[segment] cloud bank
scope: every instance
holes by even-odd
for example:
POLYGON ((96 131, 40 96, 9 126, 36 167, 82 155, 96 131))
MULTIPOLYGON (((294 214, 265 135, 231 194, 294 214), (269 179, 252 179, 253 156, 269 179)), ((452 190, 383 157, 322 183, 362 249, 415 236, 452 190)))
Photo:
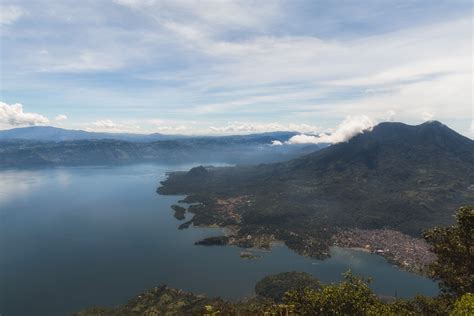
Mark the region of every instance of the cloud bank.
POLYGON ((143 133, 143 131, 136 121, 121 121, 117 122, 110 119, 103 119, 90 123, 85 126, 85 130, 91 132, 96 132, 117 133, 143 133))
POLYGON ((319 136, 309 135, 302 134, 294 136, 288 140, 288 144, 311 144, 328 143, 333 144, 347 141, 356 135, 361 133, 364 131, 369 130, 376 124, 368 116, 364 115, 352 117, 348 117, 330 134, 320 134, 319 136))
POLYGON ((36 113, 32 113, 24 112, 23 105, 18 103, 10 105, 4 102, 0 102, 0 127, 6 128, 11 127, 31 126, 36 125, 44 125, 49 124, 48 118, 42 115, 36 113))
POLYGON ((235 122, 231 122, 226 125, 218 127, 212 126, 210 127, 208 132, 218 133, 223 134, 231 134, 254 133, 272 132, 279 131, 293 131, 305 133, 314 133, 321 129, 316 125, 303 124, 291 123, 285 124, 276 122, 268 123, 261 123, 235 122))
POLYGON ((63 114, 60 114, 55 117, 55 121, 57 121, 58 122, 67 120, 68 118, 67 116, 63 114))
POLYGON ((434 116, 435 116, 434 113, 428 112, 426 111, 421 114, 421 116, 423 121, 429 121, 433 120, 434 116))

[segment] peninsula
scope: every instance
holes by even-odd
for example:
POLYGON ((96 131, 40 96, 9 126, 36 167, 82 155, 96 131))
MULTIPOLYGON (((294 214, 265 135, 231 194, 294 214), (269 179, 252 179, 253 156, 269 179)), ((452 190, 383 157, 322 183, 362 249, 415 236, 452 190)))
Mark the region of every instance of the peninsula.
POLYGON ((321 259, 329 256, 329 246, 336 245, 364 248, 384 256, 396 264, 411 271, 421 271, 433 258, 427 246, 419 239, 423 230, 438 225, 450 224, 453 220, 453 210, 462 205, 474 204, 474 142, 436 121, 414 126, 398 123, 382 123, 354 137, 347 142, 336 144, 305 156, 284 162, 246 166, 215 168, 199 166, 188 171, 171 173, 158 189, 159 194, 186 194, 185 202, 193 203, 187 211, 195 215, 180 227, 197 226, 217 226, 229 228, 229 235, 203 240, 198 245, 231 244, 246 248, 270 248, 273 242, 282 241, 291 249, 303 255, 321 259))

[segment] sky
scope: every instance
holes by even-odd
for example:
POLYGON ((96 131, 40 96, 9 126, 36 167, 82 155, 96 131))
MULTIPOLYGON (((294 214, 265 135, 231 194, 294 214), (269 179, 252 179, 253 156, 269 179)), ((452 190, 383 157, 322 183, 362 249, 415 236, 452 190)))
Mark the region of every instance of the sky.
POLYGON ((64 128, 109 132, 188 134, 239 134, 281 130, 292 130, 307 133, 331 132, 349 125, 364 126, 384 121, 399 121, 416 125, 428 120, 438 120, 466 136, 474 137, 473 100, 473 9, 471 0, 417 1, 270 0, 225 1, 209 0, 2 0, 0 7, 0 129, 37 125, 51 125, 64 128))

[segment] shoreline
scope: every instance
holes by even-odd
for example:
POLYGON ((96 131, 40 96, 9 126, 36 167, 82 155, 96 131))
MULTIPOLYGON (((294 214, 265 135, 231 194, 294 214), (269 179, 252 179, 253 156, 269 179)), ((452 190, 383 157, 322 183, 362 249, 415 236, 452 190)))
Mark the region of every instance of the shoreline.
POLYGON ((190 226, 212 228, 219 228, 223 231, 221 235, 209 237, 196 241, 194 245, 213 246, 219 246, 232 245, 241 248, 243 252, 271 251, 274 246, 284 245, 301 256, 322 260, 330 257, 329 247, 334 246, 376 254, 384 258, 390 263, 408 272, 426 276, 426 267, 436 258, 424 240, 407 235, 395 230, 385 229, 373 229, 367 230, 355 228, 347 229, 333 229, 325 235, 318 235, 317 230, 313 233, 306 231, 302 233, 298 232, 275 229, 269 233, 269 229, 263 226, 247 226, 242 223, 241 213, 244 208, 252 204, 251 196, 241 196, 230 198, 207 199, 205 203, 195 196, 187 195, 181 202, 187 203, 188 207, 185 212, 194 215, 180 225, 178 229, 184 229, 190 226))
POLYGON ((349 229, 340 231, 332 237, 332 244, 341 247, 350 248, 375 254, 382 256, 389 262, 406 271, 422 275, 426 275, 426 267, 436 259, 436 256, 432 253, 428 244, 422 239, 406 235, 398 231, 387 229, 375 229, 371 230, 355 229, 349 229))

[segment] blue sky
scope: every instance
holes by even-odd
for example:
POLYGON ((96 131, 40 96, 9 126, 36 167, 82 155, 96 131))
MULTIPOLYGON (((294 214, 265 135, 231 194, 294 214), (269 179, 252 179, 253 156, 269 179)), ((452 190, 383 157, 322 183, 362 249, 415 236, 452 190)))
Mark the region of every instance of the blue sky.
POLYGON ((1 57, 0 96, 0 129, 39 124, 99 131, 147 133, 153 132, 195 134, 230 134, 280 130, 297 130, 303 132, 331 131, 342 122, 392 120, 415 124, 431 119, 439 120, 467 136, 474 136, 472 84, 472 45, 473 33, 471 1, 282 1, 98 0, 50 0, 3 0, 0 9, 1 57))

